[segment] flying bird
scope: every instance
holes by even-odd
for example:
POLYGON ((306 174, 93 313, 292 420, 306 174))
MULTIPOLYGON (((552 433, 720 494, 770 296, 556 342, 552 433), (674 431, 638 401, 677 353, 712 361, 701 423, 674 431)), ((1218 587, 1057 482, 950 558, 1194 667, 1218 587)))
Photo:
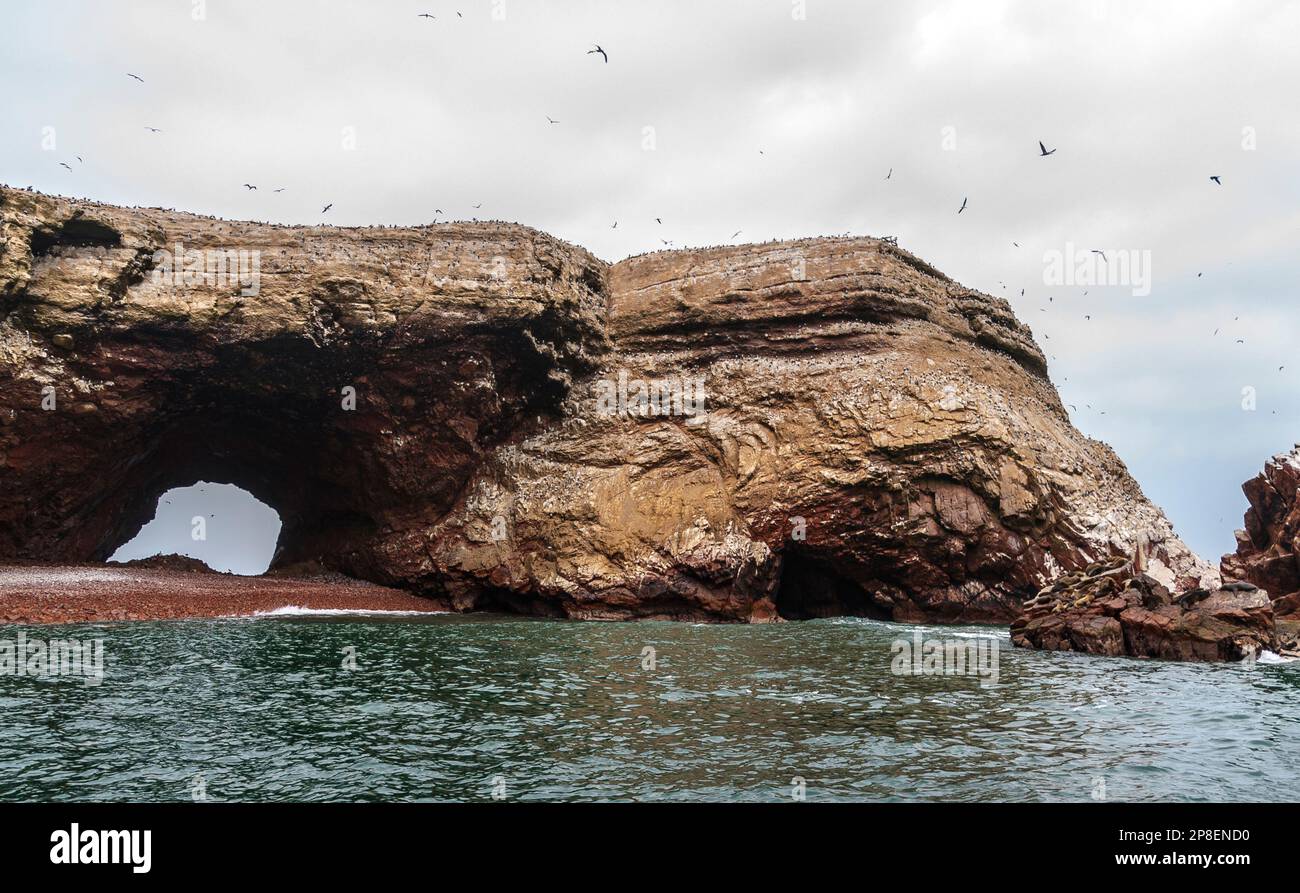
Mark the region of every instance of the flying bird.
POLYGON ((478 209, 482 207, 482 203, 480 201, 480 203, 472 205, 473 208, 478 209))
POLYGON ((281 188, 274 189, 273 192, 278 193, 285 191, 285 188, 281 188))
POLYGON ((737 230, 731 237, 732 239, 736 238, 739 235, 744 231, 742 230, 737 230))
POLYGON ((616 229, 618 224, 618 221, 614 221, 611 227, 611 229, 616 229))
POLYGON ((1039 141, 1040 151, 1040 157, 1045 157, 1053 154, 1057 151, 1056 149, 1048 150, 1046 148, 1042 141, 1039 141))
POLYGON ((127 76, 133 78, 142 83, 144 82, 143 78, 142 78, 137 75, 131 73, 127 73, 127 76))
POLYGON ((891 167, 885 179, 888 180, 892 178, 892 171, 893 171, 892 167, 891 167))
POLYGON ((548 116, 546 116, 547 119, 549 123, 553 125, 561 123, 559 121, 552 119, 548 116))
POLYGON ((962 205, 957 213, 960 214, 966 208, 968 199, 964 197, 962 205))
POLYGON ((658 224, 662 225, 662 221, 660 218, 656 217, 655 219, 657 223, 658 224))
POLYGON ((599 45, 595 45, 593 49, 587 52, 587 54, 592 54, 599 53, 604 59, 605 63, 608 63, 608 57, 605 51, 599 45))
POLYGON ((147 126, 144 128, 149 131, 154 133, 158 133, 162 132, 161 129, 153 127, 147 126))
POLYGON ((322 214, 327 212, 333 207, 332 203, 325 205, 321 213, 323 213, 322 214))
POLYGON ((1214 181, 1217 184, 1221 186, 1221 180, 1219 175, 1210 176, 1210 180, 1214 181))
POLYGON ((256 186, 246 183, 243 184, 243 186, 250 191, 258 190, 256 186))
POLYGON ((64 167, 70 171, 73 169, 67 163, 61 162, 59 164, 64 167))
POLYGON ((422 17, 434 20, 436 19, 436 16, 427 13, 418 14, 417 18, 418 17, 422 17))

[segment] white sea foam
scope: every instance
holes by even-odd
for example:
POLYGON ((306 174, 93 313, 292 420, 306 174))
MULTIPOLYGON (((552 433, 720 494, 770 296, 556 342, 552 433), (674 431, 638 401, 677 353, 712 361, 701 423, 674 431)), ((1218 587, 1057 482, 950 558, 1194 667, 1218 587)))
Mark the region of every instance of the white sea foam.
POLYGON ((300 616, 354 616, 359 615, 372 616, 418 616, 447 614, 452 612, 436 610, 353 609, 345 608, 314 608, 290 605, 266 611, 259 611, 247 616, 255 617, 300 616))
POLYGON ((1268 650, 1263 650, 1256 660, 1257 663, 1264 664, 1288 664, 1300 660, 1300 658, 1283 656, 1268 650))

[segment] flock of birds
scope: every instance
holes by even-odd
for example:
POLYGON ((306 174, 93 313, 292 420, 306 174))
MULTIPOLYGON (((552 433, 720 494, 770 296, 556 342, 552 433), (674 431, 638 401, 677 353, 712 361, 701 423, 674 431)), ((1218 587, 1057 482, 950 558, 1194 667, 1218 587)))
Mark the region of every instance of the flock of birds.
MULTIPOLYGON (((603 64, 610 64, 609 54, 601 44, 593 44, 591 49, 586 51, 587 56, 598 56, 603 64)), ((1043 140, 1039 140, 1037 158, 1048 158, 1057 154, 1058 147, 1048 148, 1043 140)), ((964 195, 956 212, 959 216, 969 208, 969 197, 964 195)), ((1110 263, 1103 249, 1091 249, 1092 253, 1098 255, 1103 263, 1110 263)), ((146 79, 133 72, 127 72, 126 76, 142 84, 146 79)), ((1221 175, 1210 175, 1209 180, 1219 187, 1223 186, 1221 175)), ((438 17, 431 13, 420 13, 417 17, 435 21, 438 17)), ((247 182, 241 185, 250 192, 259 190, 257 185, 247 182)), ((319 213, 326 214, 334 207, 334 202, 327 202, 319 213)), ((550 126, 557 126, 562 123, 548 115, 544 116, 550 126)), ((743 229, 737 229, 727 240, 733 242, 743 233, 743 229)), ((145 130, 155 134, 163 133, 162 129, 146 125, 145 130)), ((884 180, 892 180, 894 176, 894 167, 889 167, 884 180)), ((672 240, 660 238, 662 245, 669 248, 675 246, 672 240)), ((435 209, 433 222, 437 223, 443 209, 435 209)), ((276 194, 286 192, 286 187, 278 187, 270 191, 276 194)), ((67 162, 58 163, 71 172, 72 168, 67 162)), ((482 208, 482 201, 471 206, 476 210, 482 208)), ((619 223, 616 219, 611 225, 611 229, 617 229, 619 223)), ((1089 322, 1092 318, 1091 314, 1084 314, 1083 319, 1089 322)), ((654 217, 656 224, 663 225, 661 217, 654 217)), ((1235 343, 1244 344, 1246 340, 1239 338, 1235 343)), ((459 19, 464 17, 457 10, 455 14, 459 19)), ((81 156, 75 156, 78 162, 84 163, 81 156)), ((1040 307, 1040 312, 1047 312, 1047 307, 1040 307)), ((1012 242, 1015 248, 1021 247, 1018 242, 1012 242)), ((1218 336, 1220 329, 1215 328, 1214 336, 1218 336)), ((758 149, 760 155, 766 154, 763 149, 758 149)), ((1279 367, 1279 371, 1285 371, 1285 365, 1279 367)), ((1050 336, 1043 334, 1044 339, 1050 340, 1050 336)), ((1025 290, 1021 289, 1020 296, 1024 296, 1025 290)), ((1053 302, 1053 298, 1049 296, 1049 303, 1053 302)), ((1004 290, 1005 283, 999 283, 1004 290)), ((1204 274, 1198 273, 1198 278, 1204 274)))

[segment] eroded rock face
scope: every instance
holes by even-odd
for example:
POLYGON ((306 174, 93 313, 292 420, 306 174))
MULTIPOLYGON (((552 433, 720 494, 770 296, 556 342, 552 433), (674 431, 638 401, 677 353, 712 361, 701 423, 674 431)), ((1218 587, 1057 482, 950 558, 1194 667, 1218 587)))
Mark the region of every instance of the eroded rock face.
POLYGON ((1295 613, 1300 606, 1300 499, 1300 444, 1289 453, 1278 455, 1269 460, 1261 474, 1245 483, 1242 488, 1250 505, 1245 516, 1245 529, 1236 531, 1237 551, 1222 558, 1221 566, 1224 577, 1250 582, 1268 591, 1276 601, 1279 614, 1295 613))
POLYGON ((240 484, 279 511, 284 522, 276 566, 306 562, 424 594, 457 609, 492 608, 583 618, 654 617, 747 621, 849 614, 944 622, 1008 622, 1049 578, 1146 543, 1155 578, 1215 577, 1182 543, 1107 446, 1081 436, 1069 422, 1031 335, 1003 301, 966 289, 884 240, 843 238, 651 254, 608 266, 582 250, 520 226, 449 223, 413 229, 290 228, 227 222, 169 212, 118 209, 4 189, 0 302, 0 559, 100 560, 138 530, 164 489, 202 479, 240 484), (260 252, 259 294, 243 295, 229 284, 182 286, 156 274, 158 254, 180 241, 187 250, 242 249, 260 252), (58 393, 57 410, 42 410, 42 387, 58 393), (355 388, 355 410, 344 405, 346 387, 355 388), (661 413, 637 401, 649 391, 661 413))
POLYGON ((1259 656, 1263 651, 1280 649, 1271 600, 1266 592, 1246 583, 1235 583, 1213 590, 1197 587, 1175 595, 1154 577, 1135 569, 1127 559, 1119 558, 1062 576, 1024 603, 1022 612, 1011 624, 1012 644, 1018 647, 1108 655, 1191 661, 1238 661, 1259 656))

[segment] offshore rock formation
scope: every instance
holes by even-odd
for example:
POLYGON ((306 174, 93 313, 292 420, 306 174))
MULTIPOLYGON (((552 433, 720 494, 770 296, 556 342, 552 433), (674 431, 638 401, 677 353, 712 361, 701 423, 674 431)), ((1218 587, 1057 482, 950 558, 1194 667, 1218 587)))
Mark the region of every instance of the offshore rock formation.
POLYGON ((309 564, 422 594, 456 610, 496 609, 581 618, 775 619, 847 614, 942 622, 1008 622, 1048 579, 1145 545, 1153 580, 1217 577, 1180 542, 1110 449, 1074 430, 1046 373, 1044 356, 1006 302, 962 287, 885 239, 839 238, 658 253, 607 265, 583 250, 520 225, 488 223, 357 229, 243 224, 160 210, 128 210, 4 188, 0 209, 0 560, 101 561, 149 519, 162 491, 200 479, 236 483, 279 511, 283 523, 275 568, 309 564), (242 251, 256 263, 256 275, 177 275, 242 251))
POLYGON ((1144 657, 1193 661, 1237 661, 1280 649, 1269 594, 1248 583, 1232 583, 1213 591, 1198 587, 1175 596, 1159 581, 1135 568, 1131 561, 1121 558, 1066 575, 1023 604, 1023 613, 1011 623, 1012 644, 1021 647, 1120 656, 1144 657))
POLYGON ((1244 517, 1245 529, 1236 531, 1237 551, 1223 557, 1221 567, 1224 577, 1247 581, 1269 591, 1274 599, 1279 613, 1294 613, 1300 606, 1300 462, 1300 444, 1289 453, 1276 456, 1268 461, 1262 473, 1242 486, 1250 506, 1244 517))

